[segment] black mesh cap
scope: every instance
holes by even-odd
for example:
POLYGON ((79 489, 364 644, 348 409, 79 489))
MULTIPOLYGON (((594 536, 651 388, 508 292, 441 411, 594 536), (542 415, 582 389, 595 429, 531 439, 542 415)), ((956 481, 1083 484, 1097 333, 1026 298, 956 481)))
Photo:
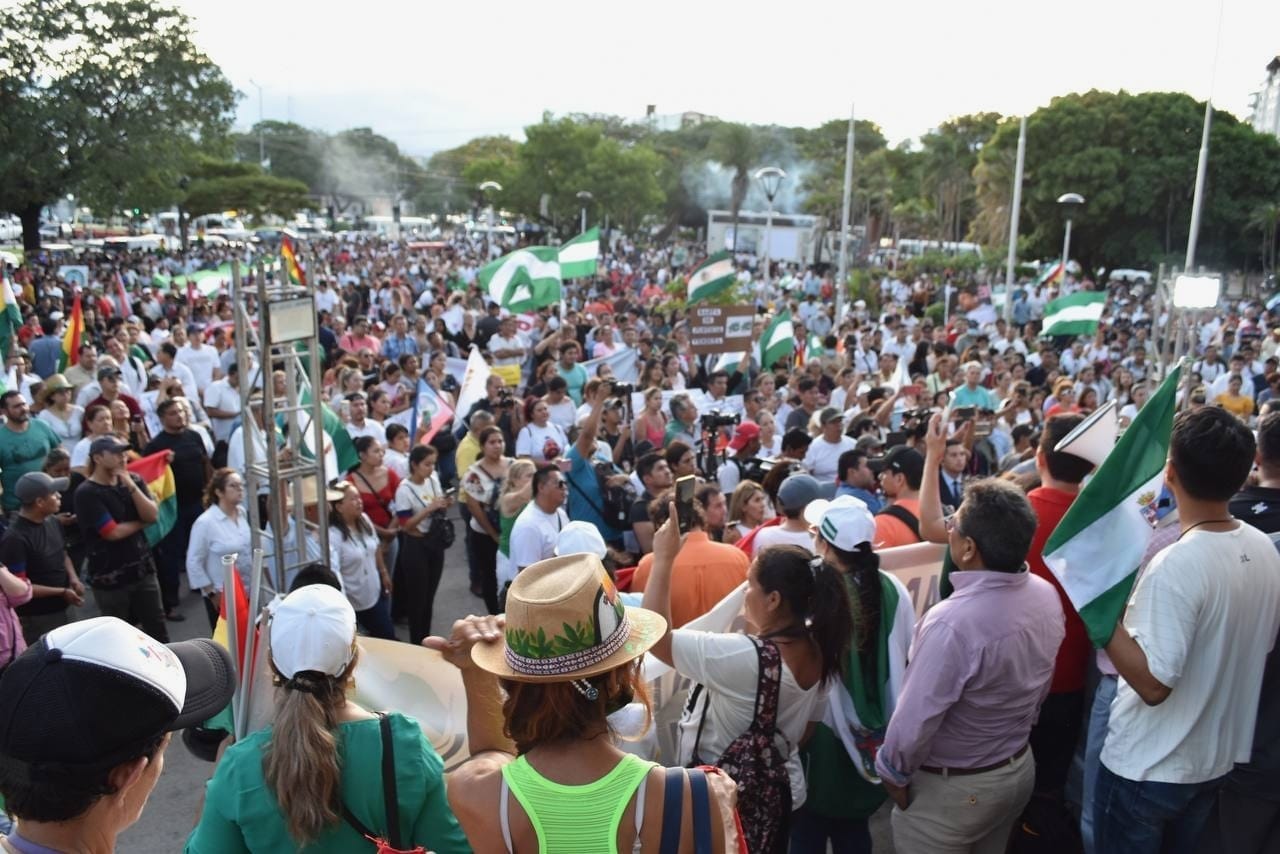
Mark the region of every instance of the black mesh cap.
POLYGON ((160 735, 202 722, 222 709, 230 699, 236 683, 233 664, 227 651, 212 641, 200 639, 165 645, 117 618, 100 617, 56 628, 17 658, 0 677, 0 763, 6 776, 35 780, 67 777, 85 769, 110 767, 135 756, 160 735))

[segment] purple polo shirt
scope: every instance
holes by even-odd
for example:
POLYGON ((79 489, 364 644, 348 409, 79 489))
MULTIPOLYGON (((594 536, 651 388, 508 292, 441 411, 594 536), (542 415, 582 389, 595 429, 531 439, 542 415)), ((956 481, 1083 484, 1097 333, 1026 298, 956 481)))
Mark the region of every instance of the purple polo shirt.
POLYGON ((913 773, 922 765, 959 769, 982 767, 1008 759, 1026 744, 1040 706, 1049 690, 1057 652, 1065 634, 1065 619, 1057 593, 1049 583, 1025 570, 1016 574, 972 569, 951 575, 956 592, 929 610, 916 628, 903 686, 876 761, 877 773, 897 785, 907 786, 913 773))

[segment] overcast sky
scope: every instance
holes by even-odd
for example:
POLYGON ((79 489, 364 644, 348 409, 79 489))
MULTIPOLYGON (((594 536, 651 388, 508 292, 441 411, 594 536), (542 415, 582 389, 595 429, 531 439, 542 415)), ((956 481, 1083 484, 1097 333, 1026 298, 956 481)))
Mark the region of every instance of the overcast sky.
POLYGON ((1212 64, 1220 5, 1212 0, 1081 0, 1064 4, 1030 0, 991 0, 985 3, 926 0, 908 3, 841 3, 824 0, 731 3, 659 0, 639 3, 372 1, 317 4, 252 0, 177 0, 195 20, 196 40, 243 94, 238 125, 246 128, 258 118, 260 83, 265 116, 330 131, 369 125, 411 153, 424 155, 488 133, 518 136, 545 111, 610 113, 640 119, 650 103, 662 114, 692 110, 735 121, 810 126, 847 114, 853 101, 859 116, 879 123, 892 143, 917 136, 951 116, 984 110, 1016 115, 1036 109, 1056 95, 1094 88, 1185 91, 1200 99, 1212 93, 1216 106, 1246 119, 1250 93, 1260 87, 1269 60, 1280 53, 1280 1, 1225 0, 1216 81, 1212 64))

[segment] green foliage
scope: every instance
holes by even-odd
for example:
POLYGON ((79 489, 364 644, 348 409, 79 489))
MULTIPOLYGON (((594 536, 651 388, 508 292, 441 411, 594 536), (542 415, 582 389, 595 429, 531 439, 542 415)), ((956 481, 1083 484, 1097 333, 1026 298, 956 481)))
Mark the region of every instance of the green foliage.
POLYGON ((187 214, 193 217, 224 210, 233 209, 246 212, 259 219, 267 213, 286 217, 310 206, 307 185, 300 181, 267 175, 256 164, 232 161, 218 161, 203 157, 191 171, 189 186, 182 205, 187 214))
POLYGON ((30 250, 39 246, 37 228, 40 208, 71 192, 79 202, 103 211, 170 204, 179 194, 178 179, 195 153, 223 154, 237 95, 218 67, 192 43, 190 20, 182 12, 143 0, 28 0, 0 8, 0 208, 20 213, 24 224, 24 243, 30 250))
POLYGON ((517 654, 526 658, 542 659, 579 652, 595 646, 594 629, 589 623, 578 621, 574 624, 562 623, 563 634, 553 634, 549 637, 543 628, 539 627, 535 633, 518 628, 507 630, 506 637, 508 646, 517 654))
POLYGON ((464 176, 472 163, 481 162, 504 164, 497 169, 505 173, 507 164, 514 164, 520 144, 505 136, 484 136, 469 141, 461 146, 436 153, 428 161, 422 189, 414 201, 417 210, 444 213, 466 209, 476 197, 476 187, 479 182, 468 183, 464 176))
POLYGON ((945 314, 945 306, 943 302, 939 301, 930 304, 926 306, 924 314, 926 319, 930 320, 935 327, 942 325, 945 314))
MULTIPOLYGON (((1148 266, 1166 257, 1179 257, 1186 247, 1204 106, 1183 93, 1090 92, 1059 97, 1029 117, 1020 247, 1032 257, 1056 257, 1061 250, 1064 216, 1055 199, 1064 192, 1079 192, 1087 202, 1073 220, 1072 254, 1087 270, 1102 266, 1148 266)), ((1250 214, 1261 204, 1280 198, 1280 140, 1255 132, 1227 113, 1216 113, 1212 125, 1204 212, 1198 255, 1200 264, 1225 269, 1248 267, 1259 259, 1257 231, 1249 229, 1250 214)), ((1017 148, 1017 124, 1003 123, 981 153, 975 175, 982 185, 985 171, 1009 172, 1009 178, 992 178, 978 194, 984 212, 978 219, 999 220, 995 207, 1006 204, 1011 183, 1010 152, 1017 148)), ((989 226, 982 237, 992 237, 989 226)))

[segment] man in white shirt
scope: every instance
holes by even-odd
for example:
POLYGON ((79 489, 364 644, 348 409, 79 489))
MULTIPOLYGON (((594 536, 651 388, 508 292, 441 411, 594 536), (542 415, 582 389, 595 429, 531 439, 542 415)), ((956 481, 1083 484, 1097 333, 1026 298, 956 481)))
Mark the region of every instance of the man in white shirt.
POLYGON ((527 352, 525 343, 518 333, 515 317, 509 315, 500 321, 498 332, 489 339, 487 346, 494 358, 493 363, 498 366, 519 365, 523 363, 527 352))
POLYGON ((564 377, 557 374, 550 379, 547 384, 547 392, 544 399, 549 411, 550 422, 557 425, 567 434, 577 422, 577 409, 568 394, 568 384, 564 377))
POLYGON ((1267 535, 1231 516, 1228 502, 1245 481, 1255 460, 1256 443, 1248 428, 1220 407, 1204 407, 1178 415, 1171 436, 1164 481, 1175 497, 1182 533, 1178 540, 1157 554, 1134 587, 1122 621, 1118 623, 1105 650, 1121 676, 1109 721, 1094 798, 1095 850, 1113 852, 1189 849, 1200 836, 1225 774, 1251 757, 1264 665, 1280 624, 1280 557, 1267 535))
POLYGON ((856 449, 856 440, 843 434, 843 412, 835 407, 826 407, 818 414, 822 433, 810 444, 803 461, 805 468, 821 483, 834 483, 837 477, 839 457, 845 452, 856 449))
POLYGON ((338 303, 338 294, 332 287, 327 279, 322 279, 319 283, 314 295, 317 312, 332 312, 338 303))
POLYGON ((906 363, 910 362, 915 355, 916 343, 908 339, 908 330, 905 325, 899 324, 894 331, 892 339, 883 345, 883 353, 890 353, 896 355, 901 362, 906 363))
POLYGON ((569 521, 568 517, 562 506, 565 500, 568 484, 559 468, 553 465, 544 465, 535 472, 532 484, 533 498, 516 519, 510 535, 510 559, 518 572, 537 562, 554 556, 556 543, 560 532, 569 521))
POLYGON ((200 389, 207 388, 215 379, 220 378, 219 355, 215 348, 204 343, 204 325, 196 323, 187 325, 188 342, 178 349, 176 357, 177 362, 188 367, 195 378, 200 389))
POLYGON ((190 369, 183 365, 176 362, 177 349, 172 342, 166 341, 156 349, 157 364, 150 371, 151 376, 161 379, 176 377, 182 385, 184 390, 188 394, 197 394, 200 390, 196 380, 190 369))
POLYGON ((383 424, 367 418, 368 410, 367 398, 363 392, 352 392, 345 397, 350 409, 350 419, 346 426, 347 431, 352 440, 364 436, 369 436, 376 439, 381 443, 385 444, 386 440, 385 428, 383 424))

